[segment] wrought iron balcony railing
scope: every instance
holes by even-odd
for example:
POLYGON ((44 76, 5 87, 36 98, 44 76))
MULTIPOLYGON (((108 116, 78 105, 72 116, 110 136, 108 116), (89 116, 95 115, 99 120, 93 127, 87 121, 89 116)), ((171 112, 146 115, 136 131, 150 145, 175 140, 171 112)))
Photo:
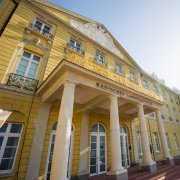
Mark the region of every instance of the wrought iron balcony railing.
POLYGON ((37 89, 38 81, 38 80, 33 79, 25 77, 12 73, 10 73, 9 78, 7 82, 7 85, 12 86, 19 87, 17 88, 29 90, 31 91, 35 91, 37 89))

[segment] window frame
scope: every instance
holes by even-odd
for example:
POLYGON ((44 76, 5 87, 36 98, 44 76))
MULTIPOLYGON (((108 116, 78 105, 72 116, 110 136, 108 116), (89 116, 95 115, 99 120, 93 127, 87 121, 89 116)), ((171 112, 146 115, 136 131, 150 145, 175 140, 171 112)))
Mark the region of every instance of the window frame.
POLYGON ((100 65, 105 67, 106 65, 106 60, 105 55, 97 51, 95 52, 94 61, 100 65), (98 54, 98 57, 102 57, 103 59, 103 63, 101 62, 99 58, 97 58, 97 56, 98 54))
POLYGON ((49 27, 50 28, 49 33, 46 34, 51 34, 51 32, 52 26, 44 22, 37 18, 36 18, 33 24, 36 28, 36 26, 35 25, 38 20, 41 24, 42 23, 41 29, 39 31, 43 34, 45 32, 43 31, 45 26, 49 27))
POLYGON ((75 52, 79 53, 83 52, 83 46, 82 42, 78 41, 74 38, 70 37, 68 42, 69 46, 67 46, 71 49, 75 50, 75 52), (71 40, 74 41, 74 46, 72 47, 70 42, 71 40), (77 44, 81 45, 80 46, 80 50, 77 50, 77 44))
POLYGON ((173 133, 173 137, 176 148, 177 149, 179 149, 179 147, 180 149, 179 144, 176 133, 173 133))
POLYGON ((25 77, 31 79, 32 79, 34 78, 27 77, 30 67, 31 64, 34 63, 38 65, 37 71, 36 72, 34 80, 35 79, 37 79, 37 76, 41 62, 42 57, 40 57, 40 56, 29 51, 25 49, 24 49, 20 56, 18 63, 15 70, 15 74, 17 74, 19 76, 25 77), (28 61, 28 64, 26 68, 25 74, 23 76, 18 74, 17 73, 18 68, 20 64, 22 58, 23 58, 28 61), (27 57, 23 56, 23 54, 25 51, 31 54, 30 58, 28 59, 27 57), (34 55, 39 57, 40 59, 38 63, 36 62, 38 61, 33 60, 33 57, 34 55))
POLYGON ((157 95, 159 93, 158 88, 156 85, 153 85, 153 90, 157 95))
POLYGON ((123 66, 121 63, 117 62, 115 62, 114 71, 116 73, 120 75, 124 75, 123 66), (117 70, 117 66, 121 67, 120 68, 120 71, 117 70))
POLYGON ((157 132, 153 132, 153 137, 155 148, 155 152, 158 153, 160 152, 160 146, 159 142, 158 133, 157 132))
POLYGON ((147 80, 143 79, 142 82, 142 84, 145 89, 149 89, 149 85, 147 80))
POLYGON ((143 156, 142 146, 142 142, 141 133, 140 131, 137 132, 138 136, 138 148, 139 146, 138 150, 139 156, 143 156))
POLYGON ((0 137, 4 137, 1 147, 0 156, 0 166, 3 158, 3 157, 6 147, 7 142, 9 137, 17 137, 19 138, 18 143, 16 149, 15 155, 13 161, 13 163, 11 169, 4 170, 0 170, 0 175, 12 173, 13 172, 17 157, 17 155, 18 153, 21 140, 21 138, 23 130, 23 124, 19 123, 10 123, 8 122, 4 123, 4 124, 8 123, 7 128, 5 132, 0 132, 0 137), (17 124, 21 125, 21 132, 19 133, 11 133, 10 131, 13 124, 17 124))
POLYGON ((137 74, 134 70, 130 69, 129 74, 129 79, 133 82, 137 83, 137 74), (131 74, 134 74, 134 78, 131 78, 131 74))
POLYGON ((167 143, 169 151, 170 149, 171 151, 171 145, 169 137, 169 134, 167 133, 165 133, 167 143))

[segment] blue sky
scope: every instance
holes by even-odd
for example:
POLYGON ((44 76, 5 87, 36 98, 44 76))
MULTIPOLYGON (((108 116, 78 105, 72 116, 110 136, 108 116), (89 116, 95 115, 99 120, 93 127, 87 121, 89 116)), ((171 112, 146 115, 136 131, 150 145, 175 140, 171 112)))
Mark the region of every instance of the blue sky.
POLYGON ((49 0, 53 3, 61 6, 65 8, 73 11, 77 13, 95 20, 105 25, 108 29, 113 35, 133 58, 142 68, 149 73, 155 72, 158 76, 160 78, 164 79, 166 83, 169 87, 176 87, 180 90, 180 0, 109 0, 49 0))

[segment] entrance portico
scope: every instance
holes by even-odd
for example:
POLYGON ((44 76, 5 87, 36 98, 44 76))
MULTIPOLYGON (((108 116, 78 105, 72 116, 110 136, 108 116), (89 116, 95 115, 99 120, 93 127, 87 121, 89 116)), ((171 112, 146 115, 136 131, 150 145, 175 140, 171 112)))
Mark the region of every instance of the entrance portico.
MULTIPOLYGON (((120 84, 89 71, 66 61, 62 61, 60 65, 55 70, 39 88, 38 93, 41 97, 43 103, 60 104, 59 116, 57 125, 56 138, 55 142, 51 173, 51 179, 58 179, 67 180, 68 155, 69 141, 70 143, 71 126, 73 113, 88 112, 82 116, 84 128, 89 129, 86 123, 88 121, 88 117, 89 112, 101 114, 109 116, 110 136, 110 142, 106 142, 108 147, 105 150, 110 149, 109 156, 110 161, 107 161, 107 169, 106 167, 107 178, 111 178, 118 179, 118 178, 127 179, 127 170, 122 165, 120 134, 120 125, 121 119, 128 121, 138 117, 140 123, 142 138, 143 155, 142 169, 153 171, 156 169, 156 163, 152 160, 150 151, 146 125, 145 114, 152 112, 161 107, 162 102, 147 96, 132 89, 125 87, 120 84)), ((84 157, 80 158, 79 163, 83 163, 83 158, 87 162, 84 169, 83 168, 82 164, 79 164, 79 175, 90 175, 90 165, 87 165, 90 160, 87 160, 89 151, 88 149, 90 145, 87 142, 88 136, 83 136, 81 140, 80 150, 79 154, 84 157)), ((162 123, 158 127, 162 129, 162 123)), ((166 149, 168 147, 164 146, 162 147, 166 149)))

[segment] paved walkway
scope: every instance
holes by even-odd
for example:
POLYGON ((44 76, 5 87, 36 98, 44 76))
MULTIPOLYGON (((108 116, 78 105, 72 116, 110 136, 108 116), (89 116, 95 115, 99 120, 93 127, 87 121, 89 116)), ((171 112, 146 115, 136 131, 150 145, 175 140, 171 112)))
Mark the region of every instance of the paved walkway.
MULTIPOLYGON (((180 180, 180 165, 171 166, 167 164, 163 164, 165 165, 158 165, 158 170, 157 172, 152 174, 149 172, 140 172, 139 173, 137 165, 136 167, 132 167, 128 169, 128 174, 129 180, 180 180)), ((102 175, 98 176, 94 176, 87 179, 89 180, 106 180, 106 175, 102 175)))
POLYGON ((152 174, 149 172, 138 172, 138 167, 133 167, 128 169, 128 172, 129 180, 180 180, 180 165, 171 166, 167 164, 163 164, 165 165, 158 165, 158 170, 157 172, 152 174))

